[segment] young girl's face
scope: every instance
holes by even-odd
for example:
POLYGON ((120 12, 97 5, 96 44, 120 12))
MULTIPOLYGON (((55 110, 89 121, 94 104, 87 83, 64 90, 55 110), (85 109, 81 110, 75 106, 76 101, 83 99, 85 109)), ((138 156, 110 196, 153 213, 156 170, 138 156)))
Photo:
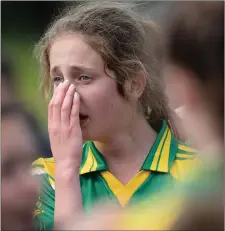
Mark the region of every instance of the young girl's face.
POLYGON ((50 70, 50 74, 55 90, 59 83, 65 80, 69 80, 71 84, 75 84, 76 90, 80 96, 80 122, 84 140, 102 140, 107 139, 127 129, 131 123, 132 114, 136 109, 134 109, 134 103, 129 102, 119 95, 117 88, 117 83, 113 72, 107 69, 101 56, 84 41, 81 36, 73 34, 69 34, 56 38, 51 45, 49 54, 50 70), (112 77, 111 79, 108 75, 112 77))

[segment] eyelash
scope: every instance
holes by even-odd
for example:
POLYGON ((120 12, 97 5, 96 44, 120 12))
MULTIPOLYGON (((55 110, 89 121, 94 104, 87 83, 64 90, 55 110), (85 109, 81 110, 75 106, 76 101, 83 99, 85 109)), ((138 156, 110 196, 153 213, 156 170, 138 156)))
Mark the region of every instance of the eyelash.
MULTIPOLYGON (((64 78, 59 76, 57 76, 53 78, 53 83, 57 85, 62 82, 64 82, 64 78)), ((90 80, 91 78, 89 76, 85 75, 81 75, 80 77, 79 75, 78 81, 81 81, 86 82, 90 80), (82 80, 83 77, 87 77, 89 79, 85 80, 82 80)))
POLYGON ((81 79, 83 77, 88 77, 88 80, 83 80, 84 81, 87 81, 91 79, 89 76, 85 75, 80 75, 82 76, 79 76, 78 80, 82 81, 81 79))
POLYGON ((57 84, 59 84, 59 83, 64 81, 64 79, 62 77, 58 76, 57 76, 53 78, 53 82, 57 84))

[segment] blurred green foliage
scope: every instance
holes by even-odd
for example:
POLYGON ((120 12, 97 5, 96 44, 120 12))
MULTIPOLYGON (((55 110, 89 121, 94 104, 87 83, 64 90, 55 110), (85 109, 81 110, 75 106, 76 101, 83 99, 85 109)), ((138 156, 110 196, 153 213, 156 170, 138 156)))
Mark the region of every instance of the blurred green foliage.
POLYGON ((14 68, 14 88, 16 95, 24 104, 28 109, 30 111, 34 114, 41 123, 41 125, 45 126, 47 121, 47 103, 44 99, 41 94, 41 90, 39 88, 40 83, 39 74, 39 69, 37 61, 33 55, 33 51, 35 43, 31 39, 27 38, 17 38, 10 37, 8 38, 2 38, 2 43, 7 49, 12 60, 14 68))

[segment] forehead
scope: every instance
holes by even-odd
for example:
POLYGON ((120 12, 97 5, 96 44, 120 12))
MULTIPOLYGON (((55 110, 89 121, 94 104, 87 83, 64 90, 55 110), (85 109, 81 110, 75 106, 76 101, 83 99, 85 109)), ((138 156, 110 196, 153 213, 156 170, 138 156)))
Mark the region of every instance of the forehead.
POLYGON ((23 119, 18 116, 19 117, 11 118, 4 118, 2 121, 2 160, 4 161, 5 159, 12 158, 16 155, 19 154, 24 155, 21 157, 28 158, 35 158, 35 153, 37 152, 37 148, 35 144, 34 137, 23 119))
POLYGON ((72 34, 68 34, 59 37, 54 40, 51 45, 50 50, 49 56, 50 62, 50 68, 53 69, 56 67, 80 66, 82 67, 83 66, 87 68, 98 69, 102 69, 104 66, 104 62, 100 54, 90 47, 84 40, 81 35, 72 34))

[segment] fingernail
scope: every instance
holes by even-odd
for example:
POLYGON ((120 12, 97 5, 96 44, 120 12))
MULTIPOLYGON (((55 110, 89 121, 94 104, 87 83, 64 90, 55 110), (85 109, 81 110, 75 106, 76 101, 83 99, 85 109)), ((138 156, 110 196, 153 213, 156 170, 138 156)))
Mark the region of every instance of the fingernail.
POLYGON ((70 83, 69 82, 69 80, 67 79, 63 82, 66 84, 70 83))
POLYGON ((58 86, 58 88, 62 86, 62 82, 60 82, 58 86))
POLYGON ((75 85, 73 84, 70 85, 71 88, 75 88, 75 85))
POLYGON ((76 92, 75 91, 74 98, 77 99, 79 98, 79 94, 76 92))

